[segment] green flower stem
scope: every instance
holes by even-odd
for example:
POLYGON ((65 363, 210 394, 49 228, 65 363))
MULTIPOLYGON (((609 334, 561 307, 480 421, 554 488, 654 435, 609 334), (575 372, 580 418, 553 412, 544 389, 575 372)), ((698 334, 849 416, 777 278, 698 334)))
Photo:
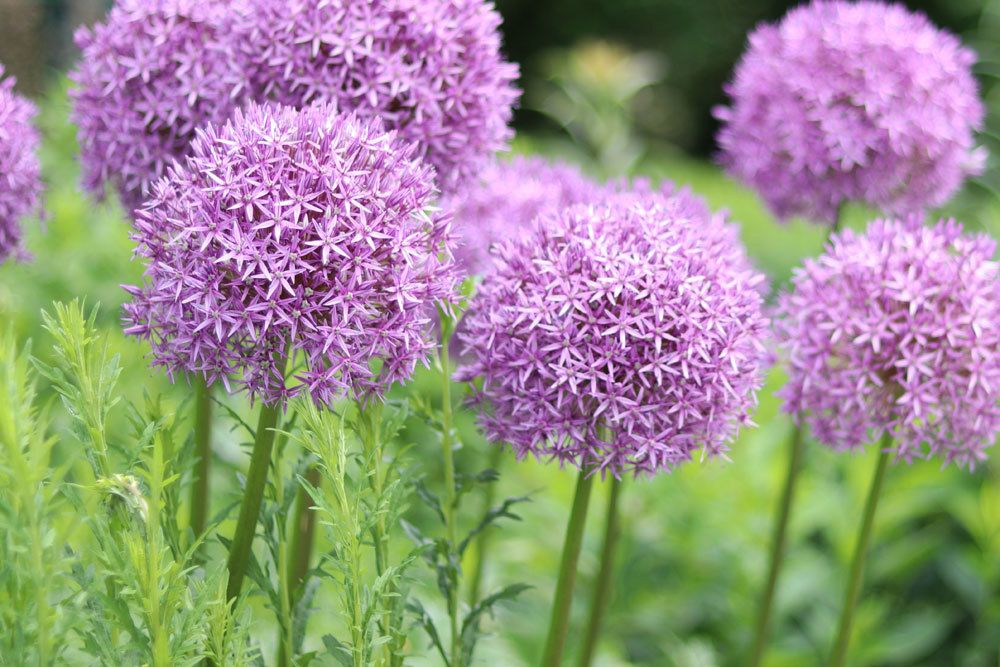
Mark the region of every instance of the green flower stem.
POLYGON ((844 222, 844 214, 846 206, 846 202, 841 202, 838 206, 833 223, 828 231, 825 243, 829 241, 830 237, 841 230, 844 222))
MULTIPOLYGON (((767 581, 758 612, 753 646, 749 665, 753 667, 759 667, 762 663, 765 652, 777 583, 783 564, 787 541, 787 530, 794 498, 795 489, 802 464, 804 449, 804 432, 801 426, 796 425, 792 433, 788 468, 771 542, 767 581)), ((824 241, 824 245, 843 227, 845 204, 841 203, 838 208, 833 223, 828 230, 824 241)))
POLYGON ((246 485, 227 564, 229 575, 227 590, 227 599, 231 600, 239 596, 249 559, 263 497, 275 439, 275 432, 282 406, 279 401, 272 405, 261 404, 260 412, 246 485))
POLYGON ((212 407, 211 390, 203 378, 199 377, 194 380, 195 400, 194 441, 196 459, 191 487, 190 526, 196 538, 204 532, 209 510, 210 494, 210 470, 212 455, 211 439, 212 407))
MULTIPOLYGON (((278 575, 279 621, 278 653, 275 663, 281 667, 286 667, 293 663, 293 643, 292 639, 293 627, 290 574, 291 575, 289 542, 286 538, 286 534, 281 534, 279 538, 276 567, 278 575)), ((274 495, 278 502, 285 496, 284 484, 285 474, 282 463, 284 459, 283 455, 286 438, 284 432, 276 435, 274 448, 277 452, 277 456, 273 457, 274 477, 274 495)))
MULTIPOLYGON (((304 486, 300 485, 297 492, 293 515, 289 569, 289 581, 293 591, 297 589, 305 580, 309 570, 311 556, 315 539, 315 512, 311 508, 312 500, 304 486)), ((320 480, 320 473, 317 465, 310 465, 305 472, 304 477, 311 486, 319 488, 320 480)))
MULTIPOLYGON (((477 537, 475 541, 475 558, 470 583, 468 598, 469 605, 473 606, 479 602, 482 591, 483 580, 489 553, 491 530, 484 530, 477 537)), ((489 511, 496 501, 497 481, 486 485, 483 497, 483 514, 489 511)), ((499 446, 493 446, 490 450, 490 455, 488 468, 493 470, 498 471, 503 459, 503 449, 499 446)))
POLYGON ((604 614, 610 603, 611 584, 614 567, 614 557, 616 545, 621 533, 621 525, 618 504, 622 481, 612 475, 610 482, 604 539, 599 570, 591 603, 587 628, 583 636, 584 645, 581 651, 578 663, 579 667, 590 667, 593 660, 604 614))
MULTIPOLYGON (((281 667, 286 667, 294 663, 293 656, 292 631, 294 627, 294 620, 292 610, 296 602, 295 593, 305 580, 308 574, 315 535, 315 513, 311 508, 311 498, 303 485, 299 484, 297 490, 289 528, 291 532, 286 549, 284 541, 280 548, 283 561, 279 566, 284 574, 282 584, 282 603, 286 608, 282 610, 286 620, 286 632, 281 635, 277 664, 281 667)), ((310 465, 305 472, 304 477, 311 486, 318 488, 320 481, 319 468, 315 465, 310 465)))
POLYGON ((757 620, 753 647, 749 666, 758 667, 763 661, 777 583, 782 568, 787 542, 787 530, 798 476, 801 469, 804 446, 804 434, 801 426, 795 425, 790 441, 790 453, 787 474, 772 535, 767 582, 760 604, 757 620))
POLYGON ((840 618, 836 639, 830 663, 831 667, 843 667, 846 663, 854 614, 860 594, 865 561, 870 543, 875 514, 883 486, 890 455, 891 437, 887 432, 881 443, 881 448, 876 469, 870 487, 849 575, 844 604, 840 618))
MULTIPOLYGON (((453 415, 451 395, 451 367, 449 353, 450 336, 442 335, 440 358, 442 388, 442 428, 441 447, 445 479, 444 510, 446 530, 446 538, 451 556, 457 560, 456 494, 453 433, 453 415)), ((459 621, 458 581, 450 587, 447 604, 449 616, 451 647, 450 654, 451 658, 450 663, 452 667, 463 667, 461 639, 459 632, 459 621)), ((442 321, 442 331, 446 331, 446 325, 442 321)))
POLYGON ((577 564, 582 545, 587 513, 593 482, 592 470, 585 466, 579 473, 574 499, 566 532, 548 634, 541 664, 544 667, 560 667, 569 628, 571 601, 577 573, 577 564))

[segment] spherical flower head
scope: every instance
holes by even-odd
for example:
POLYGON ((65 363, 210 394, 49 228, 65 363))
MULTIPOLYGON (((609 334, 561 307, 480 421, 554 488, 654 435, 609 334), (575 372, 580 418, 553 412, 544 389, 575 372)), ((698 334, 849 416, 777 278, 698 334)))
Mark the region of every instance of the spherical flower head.
POLYGON ((966 176, 980 172, 986 153, 974 146, 974 132, 982 127, 985 112, 971 68, 976 56, 953 35, 936 28, 925 16, 900 6, 870 1, 855 2, 818 0, 790 11, 779 24, 765 24, 751 34, 748 47, 727 89, 732 105, 715 111, 722 124, 718 137, 723 165, 735 176, 755 189, 780 219, 801 215, 818 222, 833 222, 841 203, 854 200, 893 214, 907 214, 942 205, 958 190, 966 176))
POLYGON ((500 17, 489 1, 476 0, 250 0, 248 12, 237 12, 239 27, 235 41, 241 49, 256 99, 267 99, 298 108, 318 100, 334 102, 342 112, 354 111, 366 118, 376 116, 407 141, 417 142, 423 157, 437 169, 440 187, 450 192, 482 170, 496 151, 506 149, 512 134, 509 125, 519 92, 515 87, 518 67, 505 61, 501 53, 500 17))
POLYGON ((37 112, 33 104, 14 92, 14 78, 4 76, 4 69, 0 65, 0 263, 11 257, 24 260, 28 256, 22 248, 21 219, 39 210, 42 187, 38 157, 39 135, 32 122, 37 112))
POLYGON ((246 89, 243 72, 228 42, 229 0, 123 0, 116 5, 103 23, 77 31, 75 40, 83 55, 71 77, 75 85, 70 93, 73 103, 72 118, 78 129, 84 187, 97 196, 103 196, 106 184, 114 187, 128 211, 140 206, 152 183, 165 174, 172 161, 186 155, 197 128, 210 122, 223 123, 242 102, 246 89))
POLYGON ((985 457, 984 449, 993 443, 1000 427, 1000 284, 993 256, 995 243, 986 236, 963 235, 961 226, 950 219, 927 229, 916 216, 903 220, 876 220, 863 235, 849 230, 834 236, 821 258, 809 260, 794 274, 792 290, 781 296, 776 327, 780 346, 787 357, 790 379, 783 391, 785 409, 806 421, 819 441, 838 450, 856 449, 885 435, 892 436, 897 457, 906 460, 932 455, 968 468, 985 457))
POLYGON ((144 286, 127 288, 135 298, 125 307, 127 332, 149 340, 155 363, 171 372, 199 373, 211 382, 237 377, 252 395, 272 404, 307 391, 315 401, 329 404, 345 395, 364 400, 381 394, 393 383, 407 378, 433 347, 429 334, 431 303, 453 297, 456 279, 449 249, 449 217, 430 207, 437 196, 432 169, 416 157, 416 148, 385 132, 378 121, 336 115, 332 107, 321 105, 300 111, 288 107, 252 105, 221 127, 210 125, 193 140, 189 157, 155 185, 150 201, 136 213, 137 254, 148 262, 144 286), (285 382, 286 357, 297 381, 285 382))
POLYGON ((713 214, 687 191, 610 196, 600 204, 579 204, 549 215, 528 238, 498 244, 493 265, 458 332, 470 362, 459 371, 459 379, 481 381, 473 400, 482 408, 481 422, 490 440, 510 444, 520 457, 530 454, 617 475, 669 469, 692 458, 699 449, 705 455, 723 454, 741 424, 748 424, 761 380, 764 355, 761 340, 766 328, 759 285, 763 277, 751 269, 724 214, 713 214))
POLYGON ((566 208, 574 204, 587 202, 595 197, 597 186, 574 167, 561 163, 552 163, 540 157, 517 156, 508 161, 496 161, 482 172, 475 183, 464 188, 443 202, 443 207, 453 212, 457 243, 456 258, 458 265, 468 274, 483 274, 491 267, 490 248, 499 241, 527 236, 536 217, 547 210, 566 208))

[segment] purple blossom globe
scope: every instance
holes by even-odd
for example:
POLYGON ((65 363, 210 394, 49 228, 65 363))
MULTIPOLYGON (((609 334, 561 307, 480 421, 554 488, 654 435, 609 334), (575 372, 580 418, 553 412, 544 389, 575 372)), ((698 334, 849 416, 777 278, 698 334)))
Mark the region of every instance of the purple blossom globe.
POLYGON ((581 204, 546 215, 531 236, 498 244, 493 263, 458 334, 469 362, 459 370, 458 379, 482 382, 473 399, 481 407, 481 423, 490 440, 511 445, 520 458, 529 454, 613 474, 655 472, 688 461, 699 451, 706 455, 723 454, 741 424, 748 424, 760 384, 764 358, 762 340, 766 327, 759 284, 764 278, 750 267, 734 227, 686 191, 674 192, 669 187, 660 192, 613 195, 600 204, 581 204))
POLYGON ((82 53, 80 63, 70 75, 74 85, 70 93, 73 102, 72 119, 78 128, 84 188, 100 197, 110 184, 129 211, 139 206, 155 181, 165 174, 173 161, 185 156, 197 129, 209 122, 222 123, 245 100, 245 77, 228 41, 231 29, 226 23, 231 10, 230 0, 119 0, 103 23, 77 31, 75 40, 82 53))
POLYGON ((134 237, 138 255, 148 263, 144 285, 127 288, 134 298, 125 308, 126 332, 150 341, 155 364, 175 373, 202 374, 209 382, 239 380, 253 396, 271 404, 307 391, 316 402, 330 403, 344 396, 362 399, 380 395, 393 383, 407 378, 432 349, 430 303, 453 297, 456 278, 450 254, 449 217, 433 208, 436 195, 432 169, 417 157, 417 148, 384 131, 379 121, 336 115, 332 106, 319 105, 300 111, 287 107, 254 104, 222 126, 210 125, 193 140, 190 155, 155 185, 150 201, 138 211, 134 237), (285 385, 286 357, 294 362, 296 381, 285 385))
POLYGON ((933 456, 970 468, 985 457, 984 450, 994 442, 1000 428, 1000 286, 994 241, 985 235, 964 235, 960 224, 948 219, 927 229, 916 215, 904 220, 876 220, 863 235, 847 230, 833 237, 824 254, 796 271, 790 291, 781 295, 776 326, 779 345, 787 357, 790 380, 782 392, 786 411, 801 416, 819 441, 838 450, 856 449, 887 434, 892 437, 897 458, 908 460, 933 456))
POLYGON ((728 87, 730 106, 715 110, 722 124, 718 137, 721 161, 729 172, 758 191, 775 214, 783 219, 799 215, 820 222, 833 222, 842 203, 856 201, 892 214, 907 214, 942 205, 957 191, 966 177, 981 172, 986 152, 975 147, 974 133, 983 126, 984 109, 972 71, 976 56, 953 35, 937 28, 925 16, 898 5, 864 0, 859 2, 819 0, 792 10, 778 23, 757 27, 728 87))
POLYGON ((501 53, 500 17, 490 2, 479 0, 249 0, 247 12, 236 12, 239 24, 234 41, 241 50, 255 98, 300 107, 319 100, 334 103, 341 112, 355 111, 364 117, 379 117, 387 128, 397 130, 402 139, 417 143, 423 157, 436 168, 441 188, 450 191, 482 170, 496 151, 506 149, 512 134, 509 125, 519 93, 515 86, 519 68, 505 61, 501 53))
POLYGON ((508 161, 496 161, 482 172, 475 183, 464 188, 443 202, 443 207, 453 213, 456 239, 456 262, 466 274, 483 274, 491 267, 490 249, 495 243, 528 235, 537 216, 546 211, 563 208, 588 201, 594 197, 597 186, 577 169, 567 164, 548 161, 538 156, 517 156, 508 161))
POLYGON ((9 258, 26 259, 28 254, 22 248, 21 220, 39 210, 42 187, 38 157, 39 134, 32 123, 37 111, 33 104, 14 92, 14 78, 4 76, 4 68, 0 64, 0 264, 9 258))

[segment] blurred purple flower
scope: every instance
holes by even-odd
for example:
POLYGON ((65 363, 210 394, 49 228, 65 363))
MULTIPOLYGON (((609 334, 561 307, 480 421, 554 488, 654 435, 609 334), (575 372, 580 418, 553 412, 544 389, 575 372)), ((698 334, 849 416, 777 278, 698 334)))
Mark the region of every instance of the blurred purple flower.
POLYGON ((320 104, 300 112, 288 107, 252 105, 221 128, 210 126, 192 141, 191 155, 155 185, 150 201, 136 213, 137 255, 148 261, 145 285, 126 288, 135 298, 125 306, 127 333, 146 338, 153 347, 154 363, 175 372, 202 373, 210 382, 238 376, 251 394, 271 403, 307 391, 316 401, 329 403, 345 395, 361 398, 382 393, 394 382, 407 378, 433 347, 429 303, 453 297, 456 273, 450 256, 448 216, 434 211, 433 170, 416 156, 416 148, 383 131, 380 122, 336 115, 332 107, 320 104), (284 357, 290 353, 298 364, 298 386, 284 389, 284 357))
POLYGON ((669 469, 690 459, 699 448, 705 455, 722 455, 741 424, 748 424, 762 376, 764 321, 759 284, 764 278, 750 268, 733 226, 686 191, 674 192, 669 186, 659 193, 609 195, 601 205, 580 205, 548 213, 529 237, 497 244, 493 269, 486 277, 459 334, 470 362, 459 371, 459 380, 483 379, 474 399, 482 408, 481 422, 490 440, 511 444, 519 456, 551 457, 578 466, 593 466, 616 475, 669 469), (610 442, 602 436, 602 426, 610 431, 610 442))
POLYGON ((903 220, 877 220, 861 235, 849 230, 833 237, 825 253, 795 272, 792 291, 781 296, 776 326, 779 342, 788 360, 790 380, 781 392, 788 412, 801 415, 819 441, 838 450, 856 449, 888 432, 894 438, 897 457, 906 460, 935 456, 968 468, 979 462, 1000 431, 1000 291, 994 241, 984 235, 962 235, 962 227, 951 219, 926 229, 918 216, 903 220))
POLYGON ((71 76, 75 85, 70 94, 73 101, 72 120, 77 124, 85 189, 100 197, 109 183, 118 193, 128 211, 139 206, 154 181, 164 175, 173 161, 186 155, 196 130, 209 122, 222 123, 244 100, 246 89, 243 72, 228 42, 231 28, 225 24, 231 11, 229 0, 120 0, 104 22, 91 29, 81 28, 75 37, 83 56, 71 76))
POLYGON ((468 274, 484 274, 491 265, 490 248, 497 242, 526 236, 532 231, 532 223, 542 211, 565 208, 576 203, 583 203, 594 197, 597 186, 574 167, 561 163, 551 163, 540 157, 517 156, 510 160, 494 162, 481 173, 476 182, 443 201, 443 208, 454 213, 454 226, 457 240, 456 259, 462 270, 468 274))
POLYGON ((819 222, 832 222, 841 203, 856 200, 893 214, 917 212, 946 203, 967 176, 981 172, 986 151, 974 147, 974 132, 982 128, 984 110, 971 69, 976 57, 958 38, 935 27, 926 17, 900 6, 869 1, 853 2, 818 0, 790 11, 778 25, 764 24, 751 34, 748 47, 727 90, 732 99, 731 106, 715 110, 723 124, 718 137, 723 165, 734 175, 757 190, 780 219, 801 215, 819 222))
POLYGON ((14 78, 4 76, 4 68, 0 64, 0 264, 12 256, 17 259, 27 259, 28 255, 23 249, 21 243, 22 234, 20 224, 23 218, 39 211, 42 186, 38 156, 39 134, 32 123, 37 111, 34 105, 14 92, 14 78))
POLYGON ((449 192, 484 168, 495 151, 506 149, 513 132, 508 127, 519 92, 515 87, 519 69, 502 58, 499 14, 484 0, 251 0, 248 11, 240 12, 234 43, 241 49, 255 97, 301 108, 317 100, 335 103, 342 112, 354 111, 365 117, 379 117, 389 129, 397 130, 401 139, 418 143, 422 156, 437 169, 440 187, 449 192))

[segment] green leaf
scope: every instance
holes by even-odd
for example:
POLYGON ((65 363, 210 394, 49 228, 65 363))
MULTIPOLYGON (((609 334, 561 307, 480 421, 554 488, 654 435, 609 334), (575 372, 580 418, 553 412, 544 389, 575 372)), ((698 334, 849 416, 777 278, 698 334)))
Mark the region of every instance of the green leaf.
POLYGON ((487 596, 478 602, 468 613, 463 620, 460 634, 461 638, 463 659, 463 664, 471 664, 475 647, 482 634, 478 626, 484 615, 492 615, 496 606, 501 603, 513 601, 522 593, 532 587, 525 584, 517 583, 505 587, 487 596))
POLYGON ((420 601, 414 598, 408 601, 406 607, 409 612, 414 615, 417 624, 421 626, 428 636, 432 644, 436 649, 441 657, 445 667, 449 667, 450 663, 447 653, 432 617, 425 609, 420 601))
POLYGON ((319 580, 307 574, 305 580, 299 587, 301 591, 297 598, 293 612, 293 648, 295 653, 300 653, 305 639, 309 616, 313 610, 313 601, 320 584, 319 580))
POLYGON ((497 482, 499 479, 499 471, 492 469, 485 469, 474 475, 465 474, 461 474, 456 475, 456 505, 462 496, 480 486, 497 482))
POLYGON ((415 487, 415 491, 418 498, 429 508, 435 513, 442 523, 446 521, 444 512, 439 497, 431 491, 421 480, 416 482, 415 487))
POLYGON ((466 536, 461 542, 458 548, 459 555, 463 555, 475 537, 481 533, 493 524, 504 518, 518 521, 522 520, 520 516, 510 511, 510 508, 517 504, 530 501, 530 497, 526 496, 519 497, 510 497, 506 499, 499 505, 489 509, 481 520, 466 536))
POLYGON ((330 634, 322 636, 322 640, 328 654, 338 661, 343 667, 353 667, 354 664, 351 649, 330 634))
POLYGON ((256 429, 243 419, 239 413, 227 404, 222 401, 212 393, 208 396, 212 401, 226 413, 234 423, 230 431, 235 431, 240 429, 244 430, 251 442, 256 439, 256 429))

